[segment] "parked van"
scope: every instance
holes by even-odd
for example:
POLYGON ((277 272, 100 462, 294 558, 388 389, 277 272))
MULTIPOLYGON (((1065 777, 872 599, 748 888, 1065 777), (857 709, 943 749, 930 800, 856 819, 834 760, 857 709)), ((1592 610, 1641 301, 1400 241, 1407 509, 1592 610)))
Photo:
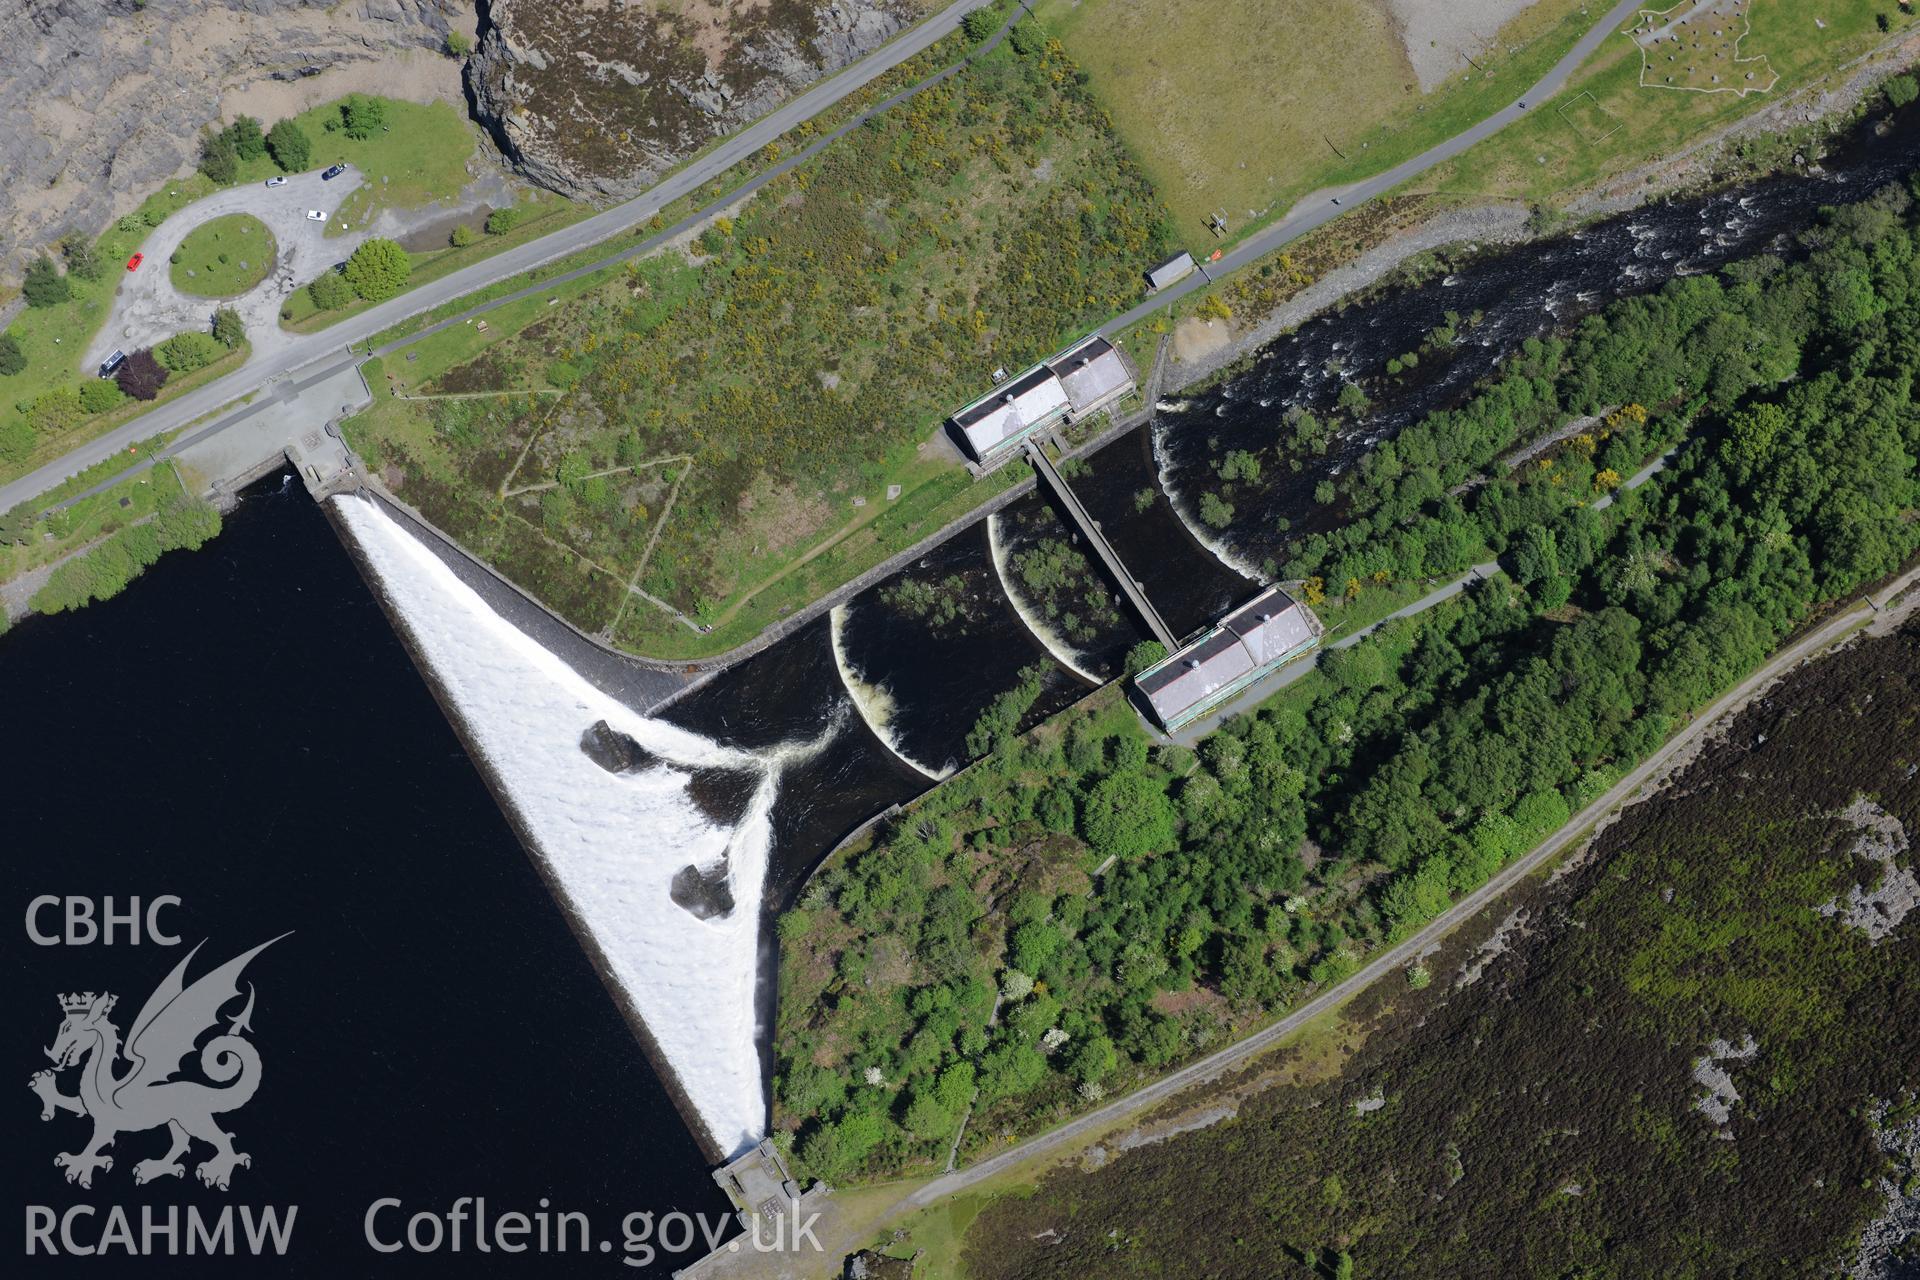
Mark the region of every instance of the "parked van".
POLYGON ((116 349, 104 360, 99 369, 99 377, 103 379, 112 377, 116 370, 125 362, 126 356, 123 350, 116 349))

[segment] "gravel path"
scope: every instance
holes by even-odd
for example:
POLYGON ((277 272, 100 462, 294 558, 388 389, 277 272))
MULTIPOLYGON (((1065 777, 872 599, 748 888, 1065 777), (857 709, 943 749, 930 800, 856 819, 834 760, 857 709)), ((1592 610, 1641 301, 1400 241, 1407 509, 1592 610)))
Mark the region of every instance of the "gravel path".
POLYGON ((1539 0, 1386 0, 1388 8, 1402 34, 1408 57, 1418 78, 1422 92, 1431 92, 1451 75, 1469 66, 1468 58, 1490 47, 1501 28, 1539 0))

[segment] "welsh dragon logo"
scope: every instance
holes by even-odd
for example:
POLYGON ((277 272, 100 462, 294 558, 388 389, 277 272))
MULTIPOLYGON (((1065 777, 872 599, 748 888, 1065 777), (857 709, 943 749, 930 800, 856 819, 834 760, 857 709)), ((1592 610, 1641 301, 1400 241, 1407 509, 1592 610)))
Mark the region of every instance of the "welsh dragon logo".
POLYGON ((56 1067, 33 1074, 29 1083, 42 1102, 41 1120, 51 1120, 58 1110, 92 1118, 93 1137, 80 1152, 59 1154, 53 1159, 69 1181, 90 1188, 95 1170, 111 1171, 113 1160, 102 1152, 121 1134, 166 1126, 172 1144, 162 1157, 140 1160, 132 1169, 135 1184, 185 1175, 181 1159, 196 1138, 214 1149, 194 1170, 204 1184, 226 1190, 236 1166, 251 1166, 251 1156, 239 1150, 214 1117, 239 1109, 253 1097, 260 1079, 260 1055, 247 1038, 255 997, 250 983, 244 1008, 228 1018, 228 1028, 199 1047, 199 1069, 212 1084, 174 1078, 205 1032, 218 1026, 221 1008, 239 996, 238 978, 247 964, 278 937, 242 954, 186 985, 183 977, 199 946, 189 953, 149 997, 132 1024, 124 1045, 110 1016, 118 1000, 113 994, 76 993, 59 997, 64 1017, 53 1045, 45 1051, 56 1067), (79 1092, 70 1096, 59 1092, 55 1073, 80 1067, 79 1092), (123 1056, 130 1067, 116 1075, 116 1064, 123 1056))

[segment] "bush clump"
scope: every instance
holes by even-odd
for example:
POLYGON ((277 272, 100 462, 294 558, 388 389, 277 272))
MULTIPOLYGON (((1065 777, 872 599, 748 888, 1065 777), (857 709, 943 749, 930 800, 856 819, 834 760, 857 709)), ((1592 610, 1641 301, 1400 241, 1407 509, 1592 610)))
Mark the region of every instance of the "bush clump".
POLYGON ((380 301, 395 295, 405 287, 411 271, 411 259, 398 243, 389 239, 375 238, 361 244, 348 259, 344 273, 345 282, 357 296, 366 301, 380 301))

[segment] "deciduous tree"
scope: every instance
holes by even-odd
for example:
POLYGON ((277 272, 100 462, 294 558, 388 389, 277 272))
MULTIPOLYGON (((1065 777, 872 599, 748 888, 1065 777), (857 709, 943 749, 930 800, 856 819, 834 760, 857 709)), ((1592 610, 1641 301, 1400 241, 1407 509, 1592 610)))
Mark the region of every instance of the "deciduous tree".
POLYGON ((236 181, 238 177, 240 158, 232 138, 224 132, 204 134, 201 144, 199 167, 202 173, 216 184, 229 185, 236 181))
POLYGON ((1122 773, 1101 780, 1089 795, 1080 819, 1084 837, 1099 855, 1128 859, 1150 855, 1172 847, 1174 836, 1174 814, 1163 786, 1138 773, 1122 773))
POLYGON ((258 158, 266 153, 266 142, 258 119, 248 115, 240 115, 225 130, 239 160, 246 161, 258 158))
POLYGON ((350 139, 363 140, 382 130, 386 122, 386 104, 383 99, 363 94, 350 94, 342 104, 340 110, 343 130, 350 139))
POLYGON ((223 347, 208 333, 188 332, 175 335, 161 343, 156 350, 159 361, 174 373, 187 373, 201 368, 219 358, 223 353, 223 347))
POLYGON ((36 308, 50 307, 66 301, 71 297, 71 284, 50 257, 39 255, 30 262, 24 274, 22 292, 29 306, 36 308))
POLYGON ((151 349, 143 348, 129 354, 116 372, 116 380, 122 391, 137 400, 148 401, 154 400, 169 376, 169 370, 161 364, 151 349))
POLYGON ((237 310, 230 307, 220 307, 215 313, 212 328, 212 336, 224 346, 230 349, 238 347, 245 341, 245 331, 244 324, 237 310))
POLYGON ((265 143, 276 165, 283 171, 292 172, 304 170, 311 161, 311 139, 291 118, 276 122, 266 136, 265 143))
POLYGON ((380 301, 393 296, 403 289, 410 275, 411 259, 398 243, 389 239, 375 238, 362 243, 349 257, 344 273, 346 282, 360 298, 369 301, 380 301))
POLYGON ((322 311, 332 310, 346 305, 353 300, 354 290, 338 272, 327 271, 307 285, 308 296, 315 308, 322 311))

